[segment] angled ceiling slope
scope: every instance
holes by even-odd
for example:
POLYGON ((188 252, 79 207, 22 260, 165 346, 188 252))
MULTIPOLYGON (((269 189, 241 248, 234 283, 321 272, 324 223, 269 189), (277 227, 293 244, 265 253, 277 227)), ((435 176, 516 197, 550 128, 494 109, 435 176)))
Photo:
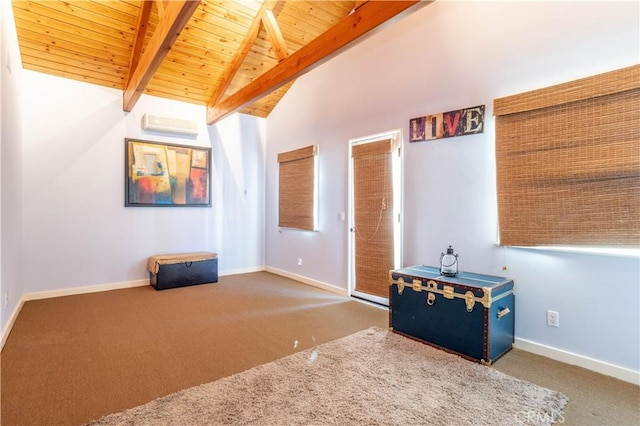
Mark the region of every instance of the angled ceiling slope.
POLYGON ((211 124, 236 111, 262 117, 268 115, 298 76, 338 53, 381 24, 411 12, 431 2, 394 1, 210 0, 161 0, 151 1, 129 0, 12 0, 23 68, 123 90, 123 110, 130 111, 142 93, 207 106, 207 122, 211 124))

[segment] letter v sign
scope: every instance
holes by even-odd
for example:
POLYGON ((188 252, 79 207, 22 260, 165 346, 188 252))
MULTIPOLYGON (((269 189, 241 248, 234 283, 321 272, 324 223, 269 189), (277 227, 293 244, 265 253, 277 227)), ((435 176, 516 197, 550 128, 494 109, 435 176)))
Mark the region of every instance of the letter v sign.
POLYGON ((463 132, 463 127, 460 119, 461 115, 461 110, 447 112, 443 114, 444 123, 444 137, 452 137, 461 135, 463 132))

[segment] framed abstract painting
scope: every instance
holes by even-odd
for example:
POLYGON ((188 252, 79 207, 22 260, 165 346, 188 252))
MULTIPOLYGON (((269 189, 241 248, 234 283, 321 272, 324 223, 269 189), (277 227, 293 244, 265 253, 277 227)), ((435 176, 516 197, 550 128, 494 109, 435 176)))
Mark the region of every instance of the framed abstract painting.
POLYGON ((125 143, 125 207, 167 207, 188 206, 211 207, 211 148, 179 145, 126 138, 125 143))

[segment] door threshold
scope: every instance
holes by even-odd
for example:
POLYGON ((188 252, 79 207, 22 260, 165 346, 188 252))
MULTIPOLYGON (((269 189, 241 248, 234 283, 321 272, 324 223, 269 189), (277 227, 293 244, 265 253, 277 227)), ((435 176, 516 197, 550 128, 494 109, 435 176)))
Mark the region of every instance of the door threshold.
POLYGON ((362 296, 352 294, 351 297, 357 301, 376 307, 383 309, 388 309, 388 303, 389 302, 385 303, 381 301, 377 301, 371 300, 362 296))

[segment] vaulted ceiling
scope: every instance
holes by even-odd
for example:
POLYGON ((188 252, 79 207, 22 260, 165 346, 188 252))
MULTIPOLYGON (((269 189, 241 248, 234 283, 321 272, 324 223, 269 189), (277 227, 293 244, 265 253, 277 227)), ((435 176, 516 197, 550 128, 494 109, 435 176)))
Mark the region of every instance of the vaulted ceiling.
POLYGON ((142 93, 207 106, 207 122, 211 124, 236 111, 263 117, 269 114, 296 78, 352 44, 373 29, 429 3, 425 1, 400 1, 206 0, 65 0, 12 0, 23 68, 123 90, 123 109, 130 112, 142 93))

